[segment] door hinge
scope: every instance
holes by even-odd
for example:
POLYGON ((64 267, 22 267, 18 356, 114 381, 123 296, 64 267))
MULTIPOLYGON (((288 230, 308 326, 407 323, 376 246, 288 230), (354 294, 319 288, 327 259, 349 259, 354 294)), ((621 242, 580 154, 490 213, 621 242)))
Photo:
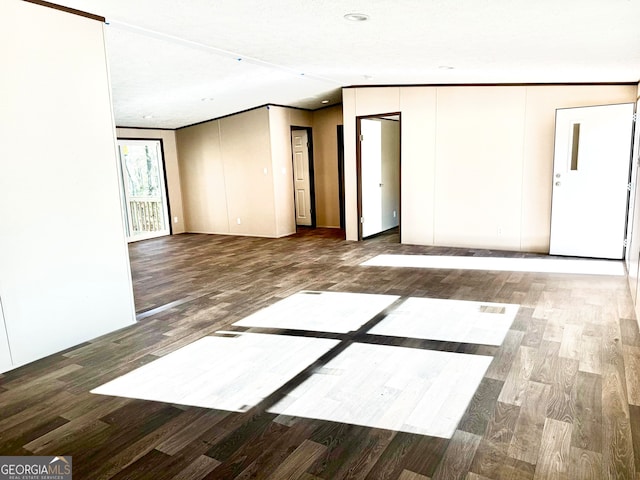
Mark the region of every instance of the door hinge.
POLYGON ((623 244, 624 247, 628 247, 628 240, 626 239, 624 239, 623 244))
POLYGON ((362 142, 364 140, 364 136, 361 134, 360 133, 359 140, 360 141, 362 142))
POLYGON ((363 224, 364 223, 364 219, 362 216, 360 219, 360 223, 363 224))
POLYGON ((637 121, 637 112, 633 113, 632 117, 632 121, 635 121, 633 122, 637 121))
POLYGON ((632 183, 630 183, 632 182, 628 183, 627 188, 629 192, 631 192, 633 187, 632 183))

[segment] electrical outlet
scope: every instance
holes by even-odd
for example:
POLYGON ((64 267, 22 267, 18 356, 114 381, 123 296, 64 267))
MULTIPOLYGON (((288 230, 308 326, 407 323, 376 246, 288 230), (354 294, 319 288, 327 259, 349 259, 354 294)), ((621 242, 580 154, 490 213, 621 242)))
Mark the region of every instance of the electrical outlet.
POLYGON ((240 225, 241 224, 241 220, 239 216, 237 219, 237 224, 240 225))
POLYGON ((174 223, 178 223, 178 218, 176 215, 174 218, 174 223))
POLYGON ((497 235, 500 236, 501 236, 503 232, 502 231, 502 227, 498 227, 497 230, 497 235))
POLYGON ((397 217, 397 213, 394 209, 393 213, 393 217, 396 218, 397 217))

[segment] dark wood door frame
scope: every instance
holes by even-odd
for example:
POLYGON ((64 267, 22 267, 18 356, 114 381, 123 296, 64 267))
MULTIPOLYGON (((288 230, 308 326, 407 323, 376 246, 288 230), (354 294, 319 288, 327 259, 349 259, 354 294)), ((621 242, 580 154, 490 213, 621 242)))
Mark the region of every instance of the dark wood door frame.
POLYGON ((344 125, 337 125, 337 144, 338 174, 339 201, 340 223, 340 228, 344 231, 346 227, 345 216, 345 196, 344 173, 344 125))
MULTIPOLYGON (((163 139, 159 138, 145 137, 146 138, 138 137, 123 136, 121 137, 117 137, 117 140, 152 141, 157 141, 160 143, 161 157, 162 166, 163 170, 164 190, 165 195, 167 200, 167 210, 169 226, 169 235, 173 235, 173 219, 172 215, 168 184, 167 172, 164 149, 163 139)), ((123 215, 127 216, 127 213, 123 211, 123 215)), ((118 155, 120 155, 119 148, 118 150, 118 155)))
POLYGON ((402 225, 401 221, 402 199, 401 183, 402 173, 402 129, 401 112, 385 113, 360 116, 356 116, 356 163, 357 185, 357 211, 358 233, 358 241, 363 241, 362 218, 362 176, 361 139, 361 120, 366 119, 380 119, 391 116, 398 116, 399 120, 399 176, 400 184, 398 189, 399 193, 398 222, 400 235, 400 240, 402 225))

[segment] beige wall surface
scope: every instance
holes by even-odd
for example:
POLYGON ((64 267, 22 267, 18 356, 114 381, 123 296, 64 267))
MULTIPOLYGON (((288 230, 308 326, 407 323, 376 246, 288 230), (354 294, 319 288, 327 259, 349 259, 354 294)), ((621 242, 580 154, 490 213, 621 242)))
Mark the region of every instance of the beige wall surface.
POLYGON ((193 233, 229 233, 229 222, 224 172, 220 142, 219 121, 213 121, 186 128, 180 129, 176 132, 185 221, 185 231, 193 233))
POLYGON ((343 125, 342 112, 342 105, 318 110, 313 112, 313 148, 316 206, 316 221, 318 227, 339 228, 340 224, 338 153, 337 125, 343 125))
POLYGON ((176 138, 186 231, 198 233, 212 233, 278 237, 292 234, 296 232, 290 127, 312 127, 312 135, 315 173, 316 219, 318 226, 339 227, 337 148, 337 125, 342 122, 342 108, 338 106, 314 112, 278 106, 270 106, 177 130, 176 138))
POLYGON ((186 230, 191 232, 273 237, 277 235, 275 207, 274 184, 268 109, 264 107, 213 121, 177 130, 177 145, 183 196, 186 230))
POLYGON ((240 235, 262 236, 273 237, 277 235, 276 228, 273 172, 272 168, 268 109, 265 107, 240 114, 222 118, 220 124, 221 153, 224 165, 224 173, 229 223, 229 233, 240 235))
POLYGON ((162 140, 165 166, 165 174, 167 182, 168 199, 171 216, 172 234, 185 233, 182 194, 176 142, 176 132, 167 130, 143 129, 117 128, 116 131, 118 138, 129 139, 145 139, 162 140))
POLYGON ((120 202, 115 133, 102 23, 42 6, 17 0, 3 0, 0 4, 2 59, 0 125, 0 141, 4 150, 0 160, 0 214, 3 224, 0 240, 0 294, 14 367, 57 352, 134 323, 135 317, 129 262, 120 202))
POLYGON ((357 240, 356 163, 356 117, 400 111, 402 115, 401 233, 403 243, 468 246, 541 252, 548 252, 549 245, 555 109, 560 108, 636 101, 636 86, 620 85, 597 85, 589 86, 551 85, 547 86, 423 87, 352 88, 343 90, 345 137, 345 167, 347 239, 357 240))
POLYGON ((306 127, 312 126, 312 116, 311 112, 297 109, 274 106, 269 106, 269 123, 274 186, 276 221, 276 236, 280 237, 296 233, 296 228, 293 181, 293 170, 291 144, 291 126, 306 127))

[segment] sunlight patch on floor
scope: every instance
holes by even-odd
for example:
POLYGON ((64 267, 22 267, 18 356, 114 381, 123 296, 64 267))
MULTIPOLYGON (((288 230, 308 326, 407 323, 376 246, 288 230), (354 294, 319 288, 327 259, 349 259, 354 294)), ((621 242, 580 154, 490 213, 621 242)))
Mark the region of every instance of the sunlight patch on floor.
POLYGON ((241 412, 257 404, 338 344, 339 340, 232 332, 229 336, 212 336, 204 337, 182 348, 95 389, 91 393, 241 412))
POLYGON ((277 392, 265 405, 271 413, 295 417, 303 417, 447 438, 452 436, 493 358, 489 356, 449 352, 425 348, 412 348, 364 343, 375 338, 365 334, 473 344, 501 345, 518 311, 519 305, 410 297, 399 303, 399 296, 338 292, 320 292, 302 291, 257 312, 234 324, 243 327, 278 328, 339 335, 344 340, 319 338, 307 332, 304 336, 221 331, 197 341, 95 389, 92 393, 239 412, 245 412, 277 392), (296 377, 288 394, 279 389, 296 377), (372 319, 374 324, 366 334, 360 329, 372 319), (314 363, 326 354, 321 363, 314 363))
POLYGON ((291 416, 311 418, 446 438, 451 438, 493 357, 398 347, 354 343, 324 367, 319 369, 306 381, 268 411, 291 416))
POLYGON ((500 271, 551 273, 625 276, 625 271, 623 261, 578 259, 538 258, 473 257, 463 256, 454 256, 383 254, 359 264, 363 266, 401 267, 416 268, 448 269, 500 271))
POLYGON ((356 293, 302 291, 265 308, 235 323, 234 326, 290 329, 336 333, 346 333, 357 330, 400 297, 392 295, 383 295, 356 293))
POLYGON ((367 333, 389 336, 491 345, 501 345, 517 313, 519 305, 425 298, 408 298, 391 312, 367 333))

